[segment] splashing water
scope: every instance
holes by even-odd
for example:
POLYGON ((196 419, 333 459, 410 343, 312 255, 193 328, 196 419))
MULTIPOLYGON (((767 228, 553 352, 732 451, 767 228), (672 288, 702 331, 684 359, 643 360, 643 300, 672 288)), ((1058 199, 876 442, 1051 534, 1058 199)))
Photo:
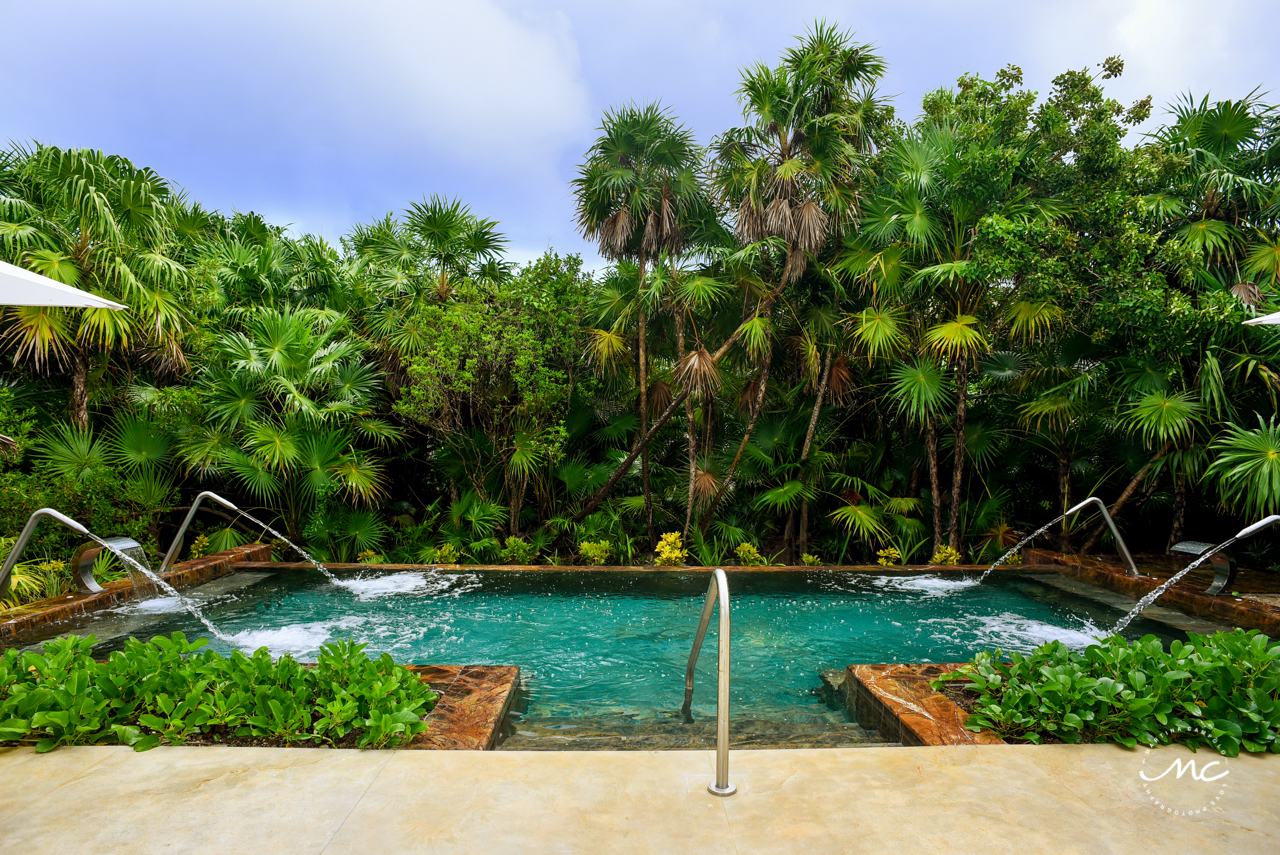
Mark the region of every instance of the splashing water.
POLYGON ((945 579, 935 575, 906 576, 905 577, 885 576, 871 577, 880 588, 916 593, 928 598, 947 597, 978 585, 979 581, 971 579, 945 579))
MULTIPOLYGON (((160 592, 159 588, 145 575, 137 571, 131 565, 126 565, 126 570, 139 600, 141 601, 158 597, 160 592)), ((145 552, 140 545, 124 546, 122 550, 129 554, 138 565, 146 564, 145 552)))
POLYGON ((279 532, 270 526, 237 507, 237 512, 253 523, 263 528, 277 538, 287 543, 290 547, 321 572, 333 583, 342 586, 346 587, 335 575, 303 549, 279 532))
POLYGON ((1168 589, 1215 554, 1240 539, 1238 535, 1203 553, 1185 568, 1140 599, 1130 612, 1116 624, 1111 634, 1118 634, 1128 626, 1130 622, 1134 619, 1168 589))
POLYGON ((163 591, 169 596, 177 599, 187 611, 200 621, 215 637, 224 642, 230 642, 231 638, 219 630, 212 622, 208 620, 194 603, 181 595, 178 591, 142 564, 111 543, 88 532, 89 537, 123 561, 132 576, 135 571, 147 579, 157 588, 163 591))
POLYGON ((979 583, 983 582, 991 572, 1006 561, 1020 550, 1029 542, 1072 513, 1075 509, 1057 517, 1021 540, 1012 548, 1005 553, 979 577, 979 583))

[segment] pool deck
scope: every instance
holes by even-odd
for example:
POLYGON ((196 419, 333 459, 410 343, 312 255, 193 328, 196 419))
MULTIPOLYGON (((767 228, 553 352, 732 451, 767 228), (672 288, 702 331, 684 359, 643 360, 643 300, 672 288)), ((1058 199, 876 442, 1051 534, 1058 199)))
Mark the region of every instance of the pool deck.
POLYGON ((325 853, 728 853, 1083 853, 1274 853, 1280 850, 1280 755, 1230 759, 1229 776, 1214 784, 1169 777, 1171 798, 1200 799, 1197 788, 1225 791, 1219 805, 1198 816, 1172 816, 1157 809, 1143 790, 1139 770, 1167 767, 1175 759, 1222 759, 1173 746, 1146 753, 1103 745, 1054 745, 734 751, 730 776, 740 792, 724 800, 705 792, 714 766, 711 751, 506 753, 166 747, 139 754, 122 747, 65 748, 40 757, 30 748, 0 748, 0 851, 49 853, 325 853))

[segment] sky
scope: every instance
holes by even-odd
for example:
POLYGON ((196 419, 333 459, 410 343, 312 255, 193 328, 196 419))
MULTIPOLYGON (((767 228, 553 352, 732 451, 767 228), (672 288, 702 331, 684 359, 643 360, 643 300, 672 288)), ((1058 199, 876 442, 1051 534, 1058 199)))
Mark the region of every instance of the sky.
POLYGON ((1107 92, 1127 105, 1150 94, 1158 107, 1146 128, 1157 126, 1163 107, 1185 93, 1232 99, 1280 85, 1270 34, 1280 31, 1280 0, 896 0, 789 0, 647 0, 547 0, 217 0, 0 0, 0 25, 5 33, 0 69, 0 140, 102 149, 155 169, 209 208, 257 212, 272 222, 337 241, 354 222, 373 220, 431 194, 461 197, 477 215, 500 221, 514 261, 530 260, 549 248, 582 254, 592 268, 600 259, 575 232, 570 181, 607 108, 627 102, 662 101, 704 141, 741 120, 735 93, 743 65, 773 60, 817 19, 825 19, 876 45, 890 66, 882 87, 905 119, 917 114, 921 96, 969 72, 989 77, 1010 62, 1023 68, 1027 87, 1044 93, 1062 70, 1091 68, 1115 53, 1125 59, 1125 75, 1107 83, 1107 92))

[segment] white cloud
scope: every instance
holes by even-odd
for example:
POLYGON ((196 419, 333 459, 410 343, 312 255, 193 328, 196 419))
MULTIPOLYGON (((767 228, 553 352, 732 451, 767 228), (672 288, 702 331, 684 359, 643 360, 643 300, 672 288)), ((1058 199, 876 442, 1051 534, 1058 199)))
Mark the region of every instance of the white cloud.
POLYGON ((57 20, 60 58, 93 57, 91 82, 84 62, 50 66, 40 39, 16 40, 6 46, 8 68, 0 72, 13 99, 0 118, 29 98, 26 111, 46 126, 56 122, 47 107, 84 89, 91 112, 109 104, 114 118, 125 112, 134 124, 168 136, 183 132, 202 141, 248 141, 260 152, 305 141, 306 156, 321 161, 354 142, 375 147, 381 154, 418 152, 501 173, 513 173, 543 162, 588 131, 594 123, 569 22, 562 14, 521 19, 488 0, 365 0, 356 4, 347 0, 230 0, 197 6, 152 0, 127 0, 110 4, 75 2, 15 5, 2 13, 13 32, 46 33, 57 20))
POLYGON ((315 56, 315 71, 324 75, 340 96, 335 107, 349 126, 395 150, 418 145, 497 171, 542 164, 565 145, 580 138, 593 122, 569 21, 561 15, 521 20, 486 0, 462 2, 408 2, 400 0, 361 3, 335 2, 298 4, 296 21, 305 22, 294 31, 326 48, 315 56))
POLYGON ((1242 0, 1091 0, 1081 3, 1046 4, 1031 20, 1028 32, 1039 49, 1038 64, 1048 75, 1067 68, 1092 67, 1107 56, 1117 54, 1125 60, 1125 73, 1120 79, 1106 83, 1108 92, 1124 102, 1150 95, 1154 96, 1155 120, 1161 120, 1164 107, 1185 92, 1194 92, 1198 98, 1210 92, 1214 98, 1238 98, 1265 82, 1263 76, 1275 70, 1267 58, 1250 48, 1249 30, 1257 25, 1264 28, 1275 25, 1275 10, 1264 11, 1242 0), (1251 23, 1250 19, 1262 11, 1262 18, 1251 23))

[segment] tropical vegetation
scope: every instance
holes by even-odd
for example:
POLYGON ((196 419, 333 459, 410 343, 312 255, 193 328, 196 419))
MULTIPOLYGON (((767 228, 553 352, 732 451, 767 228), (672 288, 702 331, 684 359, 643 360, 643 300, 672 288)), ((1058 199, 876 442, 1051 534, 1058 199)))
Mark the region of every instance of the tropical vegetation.
POLYGON ((987 730, 1012 742, 1112 742, 1129 747, 1184 743, 1194 749, 1209 746, 1232 758, 1242 751, 1280 753, 1280 644, 1257 631, 1236 630, 1205 636, 1190 634, 1188 642, 1172 641, 1167 650, 1155 635, 1131 642, 1114 635, 1079 652, 1055 640, 1029 654, 1011 653, 1006 661, 1001 651, 980 653, 969 663, 933 682, 934 688, 964 685, 974 694, 966 727, 976 732, 987 730))
MULTIPOLYGON (((1211 541, 1280 506, 1280 335, 1242 321, 1280 308, 1280 111, 1256 91, 1226 101, 1188 95, 1157 116, 1150 99, 1122 106, 1105 89, 1124 69, 1119 57, 1056 77, 1038 94, 1011 65, 988 80, 971 74, 928 94, 909 120, 878 90, 888 64, 875 47, 820 22, 777 59, 742 70, 742 122, 701 142, 692 128, 659 104, 624 104, 606 113, 570 187, 579 229, 607 262, 599 270, 553 250, 523 266, 508 261, 500 224, 460 200, 430 195, 376 221, 354 224, 338 243, 292 234, 254 214, 208 211, 169 180, 120 156, 33 143, 0 151, 0 258, 129 305, 127 311, 9 308, 0 315, 0 433, 12 438, 0 462, 0 530, 13 535, 34 508, 53 505, 104 535, 129 534, 157 556, 198 490, 216 490, 327 561, 725 563, 970 563, 992 558, 1025 532, 1091 494, 1105 498, 1135 551, 1159 553, 1185 537, 1211 541)), ((199 518, 201 553, 264 536, 258 527, 213 508, 199 518)), ((1084 552, 1106 549, 1103 526, 1080 514, 1063 522, 1046 545, 1084 552)), ((40 528, 30 558, 65 561, 75 541, 52 526, 40 528)), ((1249 559, 1265 567, 1275 560, 1260 538, 1249 559)), ((48 593, 29 584, 11 600, 48 593)))
POLYGON ((140 752, 159 745, 208 744, 382 748, 405 743, 428 728, 422 717, 433 708, 437 695, 410 670, 393 662, 387 653, 373 661, 363 652, 364 646, 348 641, 323 645, 315 667, 302 666, 287 654, 273 660, 265 647, 248 656, 236 650, 227 658, 204 648, 205 639, 188 642, 181 632, 144 642, 131 638, 105 661, 96 661, 91 653, 96 638, 70 635, 46 642, 40 651, 6 650, 0 660, 0 742, 31 744, 41 753, 63 745, 124 744, 140 752))

